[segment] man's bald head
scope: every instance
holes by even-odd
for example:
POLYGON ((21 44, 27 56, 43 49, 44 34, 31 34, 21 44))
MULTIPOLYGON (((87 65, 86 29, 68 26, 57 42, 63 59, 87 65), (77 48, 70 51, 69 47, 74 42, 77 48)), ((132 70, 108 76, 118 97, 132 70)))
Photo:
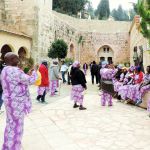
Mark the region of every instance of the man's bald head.
POLYGON ((19 59, 17 55, 13 52, 9 52, 5 54, 7 55, 4 56, 4 60, 6 64, 6 65, 13 66, 17 66, 19 62, 19 59))

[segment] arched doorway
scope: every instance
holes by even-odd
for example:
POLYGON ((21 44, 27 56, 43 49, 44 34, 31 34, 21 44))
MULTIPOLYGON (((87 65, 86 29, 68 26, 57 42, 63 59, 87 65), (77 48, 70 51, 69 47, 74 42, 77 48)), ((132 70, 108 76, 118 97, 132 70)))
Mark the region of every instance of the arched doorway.
POLYGON ((29 59, 27 57, 27 51, 25 47, 20 47, 18 51, 19 61, 20 59, 19 67, 23 69, 23 70, 29 66, 29 59))
POLYGON ((74 55, 74 45, 72 44, 70 45, 69 54, 71 56, 68 56, 72 59, 74 59, 75 55, 74 57, 75 53, 74 55))
POLYGON ((113 52, 112 48, 106 45, 102 46, 98 51, 98 55, 100 63, 101 62, 105 60, 106 61, 108 61, 108 63, 112 63, 113 61, 114 56, 114 52, 113 52))
POLYGON ((25 48, 24 47, 20 47, 22 48, 19 48, 18 53, 19 58, 26 58, 27 57, 27 53, 25 48))
POLYGON ((1 49, 1 59, 4 60, 4 57, 6 53, 11 52, 13 51, 11 47, 12 46, 10 46, 6 44, 7 45, 4 45, 1 49))

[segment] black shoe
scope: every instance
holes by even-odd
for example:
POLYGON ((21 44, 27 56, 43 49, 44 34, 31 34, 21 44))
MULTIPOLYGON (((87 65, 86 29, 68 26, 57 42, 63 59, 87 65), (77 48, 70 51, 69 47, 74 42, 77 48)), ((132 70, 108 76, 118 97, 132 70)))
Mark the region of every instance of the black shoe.
POLYGON ((55 90, 55 93, 59 91, 55 90))
POLYGON ((80 106, 75 103, 73 107, 74 108, 78 108, 80 106))
POLYGON ((117 97, 118 100, 121 100, 121 96, 119 94, 117 97))
POLYGON ((40 98, 43 96, 39 95, 38 95, 36 99, 38 101, 40 101, 40 98))
POLYGON ((79 108, 79 110, 86 110, 88 108, 86 108, 81 105, 79 108))

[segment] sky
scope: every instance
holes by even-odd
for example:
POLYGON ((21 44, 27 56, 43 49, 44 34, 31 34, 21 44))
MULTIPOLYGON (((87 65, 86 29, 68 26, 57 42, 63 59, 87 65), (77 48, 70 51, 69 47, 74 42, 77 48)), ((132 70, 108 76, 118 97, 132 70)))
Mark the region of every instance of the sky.
MULTIPOLYGON (((135 3, 138 1, 136 0, 109 0, 110 6, 110 8, 111 10, 115 8, 118 8, 119 4, 120 6, 121 4, 124 9, 128 9, 133 8, 131 3, 135 3)), ((97 7, 97 6, 101 0, 91 0, 92 3, 95 10, 97 7)))

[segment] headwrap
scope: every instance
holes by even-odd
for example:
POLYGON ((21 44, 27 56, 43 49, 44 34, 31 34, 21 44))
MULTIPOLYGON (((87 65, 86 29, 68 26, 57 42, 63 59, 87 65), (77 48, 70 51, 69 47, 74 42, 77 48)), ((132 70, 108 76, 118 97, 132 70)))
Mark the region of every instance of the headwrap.
POLYGON ((102 64, 102 68, 105 68, 108 64, 108 62, 106 61, 104 61, 100 64, 102 64))
POLYGON ((120 63, 117 67, 118 69, 122 69, 123 67, 122 63, 121 65, 120 63))
POLYGON ((135 69, 136 71, 140 72, 141 71, 141 67, 140 66, 136 66, 135 69))
POLYGON ((132 72, 136 69, 134 68, 136 67, 132 66, 128 69, 132 72))
POLYGON ((77 61, 75 61, 72 66, 74 67, 72 68, 78 68, 80 65, 81 64, 77 61))

